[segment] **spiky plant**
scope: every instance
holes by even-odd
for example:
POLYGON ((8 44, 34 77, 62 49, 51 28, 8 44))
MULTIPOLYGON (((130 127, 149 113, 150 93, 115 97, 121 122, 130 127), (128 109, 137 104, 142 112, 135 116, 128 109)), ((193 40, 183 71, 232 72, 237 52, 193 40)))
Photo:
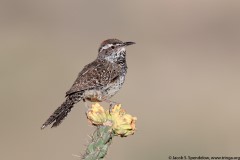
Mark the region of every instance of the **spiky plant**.
POLYGON ((106 155, 109 147, 111 143, 114 136, 117 136, 126 137, 130 135, 134 134, 136 127, 135 128, 136 117, 134 117, 128 114, 126 114, 125 110, 122 109, 120 104, 115 106, 110 109, 105 111, 102 106, 101 106, 97 103, 93 105, 92 105, 86 113, 87 117, 91 123, 92 124, 97 127, 95 131, 91 137, 91 140, 87 147, 86 151, 82 158, 84 160, 102 160, 106 155))

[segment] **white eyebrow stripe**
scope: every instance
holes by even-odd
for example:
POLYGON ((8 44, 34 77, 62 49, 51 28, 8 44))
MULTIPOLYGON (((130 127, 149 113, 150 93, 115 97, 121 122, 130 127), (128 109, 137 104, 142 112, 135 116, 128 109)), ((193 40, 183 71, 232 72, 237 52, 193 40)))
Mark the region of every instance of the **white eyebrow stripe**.
POLYGON ((110 47, 114 45, 112 44, 108 44, 103 47, 101 48, 106 49, 110 47))
POLYGON ((100 52, 104 49, 106 49, 114 45, 112 44, 108 44, 104 46, 103 46, 100 51, 100 52))

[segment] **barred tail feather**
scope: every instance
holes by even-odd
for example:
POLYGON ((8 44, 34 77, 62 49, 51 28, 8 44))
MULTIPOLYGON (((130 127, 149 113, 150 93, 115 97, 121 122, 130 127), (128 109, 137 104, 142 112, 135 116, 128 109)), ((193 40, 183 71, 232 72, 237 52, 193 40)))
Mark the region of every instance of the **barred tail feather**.
POLYGON ((70 95, 69 94, 67 98, 60 107, 57 108, 54 112, 46 121, 42 126, 41 129, 43 129, 49 125, 53 123, 52 127, 57 127, 65 118, 65 116, 66 118, 69 112, 70 112, 74 105, 75 104, 81 100, 82 98, 82 94, 80 92, 74 93, 70 95))

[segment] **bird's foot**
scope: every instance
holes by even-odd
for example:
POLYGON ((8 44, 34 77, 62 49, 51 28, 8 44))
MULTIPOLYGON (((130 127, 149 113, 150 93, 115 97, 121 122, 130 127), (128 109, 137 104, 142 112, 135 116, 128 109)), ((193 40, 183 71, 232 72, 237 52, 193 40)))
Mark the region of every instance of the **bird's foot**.
POLYGON ((103 100, 106 102, 110 104, 109 110, 113 110, 112 109, 115 105, 119 105, 120 103, 114 101, 108 100, 103 100))

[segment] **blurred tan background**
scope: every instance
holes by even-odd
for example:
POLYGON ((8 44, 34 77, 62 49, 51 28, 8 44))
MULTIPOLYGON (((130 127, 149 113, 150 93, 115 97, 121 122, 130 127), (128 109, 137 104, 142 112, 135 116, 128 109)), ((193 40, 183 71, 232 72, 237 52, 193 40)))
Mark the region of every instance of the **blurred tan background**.
POLYGON ((156 159, 167 160, 169 156, 240 156, 240 84, 240 1, 202 0, 194 1, 144 0, 119 1, 55 0, 48 1, 24 0, 0 0, 0 109, 0 147, 1 159, 8 160, 18 159, 23 160, 72 160, 79 159, 71 154, 79 155, 84 152, 88 139, 87 135, 93 132, 94 128, 89 125, 86 119, 84 104, 79 102, 62 124, 57 128, 40 130, 40 126, 63 101, 66 92, 70 87, 83 66, 96 58, 99 45, 103 40, 114 37, 124 41, 135 41, 137 44, 128 48, 127 57, 129 70, 124 87, 112 100, 122 103, 127 112, 138 117, 136 135, 125 138, 115 138, 110 148, 107 160, 137 160, 156 159))

